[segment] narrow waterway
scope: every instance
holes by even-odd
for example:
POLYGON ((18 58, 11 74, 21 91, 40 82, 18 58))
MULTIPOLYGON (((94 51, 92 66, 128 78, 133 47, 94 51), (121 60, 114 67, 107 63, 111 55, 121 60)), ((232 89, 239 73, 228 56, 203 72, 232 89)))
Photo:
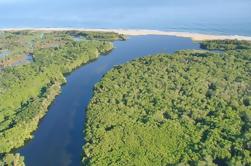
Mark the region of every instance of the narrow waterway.
POLYGON ((103 75, 115 65, 119 65, 136 58, 157 53, 172 53, 178 50, 189 49, 199 49, 199 44, 191 41, 193 40, 186 38, 181 38, 169 36, 155 36, 150 35, 146 36, 139 36, 131 37, 126 41, 118 41, 114 42, 115 49, 107 55, 101 57, 95 61, 81 67, 71 73, 67 78, 67 84, 62 87, 62 92, 55 100, 49 109, 49 111, 41 123, 38 129, 34 134, 34 138, 18 151, 20 153, 25 156, 25 162, 27 166, 76 166, 80 165, 82 151, 82 147, 84 143, 84 132, 85 110, 93 94, 93 86, 101 79, 103 75))

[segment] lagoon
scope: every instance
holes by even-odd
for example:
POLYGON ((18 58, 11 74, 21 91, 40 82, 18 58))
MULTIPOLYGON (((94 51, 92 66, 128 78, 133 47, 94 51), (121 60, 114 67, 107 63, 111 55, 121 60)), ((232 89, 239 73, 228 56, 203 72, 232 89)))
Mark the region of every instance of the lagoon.
POLYGON ((100 81, 104 74, 112 68, 113 66, 125 63, 131 60, 144 56, 159 53, 172 53, 179 50, 190 49, 200 49, 199 43, 195 43, 191 39, 169 36, 145 35, 147 36, 137 36, 131 37, 126 41, 118 41, 114 42, 114 50, 108 54, 102 56, 98 59, 75 70, 67 78, 67 83, 62 88, 61 94, 57 97, 50 107, 48 112, 41 122, 39 127, 34 134, 34 138, 28 142, 25 146, 19 149, 18 152, 25 156, 25 162, 27 166, 53 166, 57 165, 64 166, 76 166, 80 165, 82 150, 84 134, 85 109, 87 106, 93 94, 93 89, 96 83, 100 81))

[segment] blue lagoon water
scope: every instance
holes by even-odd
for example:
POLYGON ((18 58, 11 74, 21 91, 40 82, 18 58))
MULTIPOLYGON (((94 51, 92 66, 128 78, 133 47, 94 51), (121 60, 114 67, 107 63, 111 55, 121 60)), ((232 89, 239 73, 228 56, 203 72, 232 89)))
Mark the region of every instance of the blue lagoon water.
MULTIPOLYGON (((251 37, 251 0, 212 0, 208 1, 196 0, 157 0, 153 1, 147 0, 0 0, 0 28, 49 27, 58 27, 62 28, 66 27, 77 28, 100 28, 151 29, 169 31, 194 32, 212 34, 245 35, 251 37)), ((101 79, 103 75, 115 65, 123 64, 130 60, 151 54, 160 53, 172 53, 179 50, 188 49, 199 49, 199 43, 193 43, 191 39, 166 36, 139 36, 130 38, 124 42, 120 41, 114 43, 116 48, 108 55, 100 57, 99 59, 76 70, 72 74, 67 77, 67 84, 62 87, 62 92, 55 100, 49 109, 49 111, 34 134, 34 138, 17 151, 25 156, 25 161, 28 166, 76 166, 80 165, 84 133, 83 132, 85 116, 84 110, 92 96, 94 85, 101 79)))
MULTIPOLYGON (((62 28, 66 27, 77 28, 108 28, 143 29, 151 29, 169 31, 177 31, 194 32, 212 34, 218 34, 241 35, 251 36, 251 0, 212 0, 208 1, 198 0, 157 0, 153 1, 147 0, 0 0, 0 28, 49 27, 58 27, 62 28)), ((17 151, 25 156, 25 161, 28 166, 53 166, 57 165, 64 166, 76 166, 80 165, 84 133, 83 135, 83 130, 85 117, 84 110, 92 96, 94 85, 101 79, 104 74, 114 66, 142 56, 158 53, 171 53, 179 50, 188 49, 199 49, 199 43, 193 43, 191 39, 166 36, 141 36, 131 38, 127 41, 114 42, 116 48, 108 55, 100 57, 99 59, 76 70, 72 74, 67 77, 67 84, 62 87, 62 92, 55 100, 49 109, 49 111, 34 134, 34 138, 17 151)))
POLYGON ((79 166, 82 158, 82 147, 84 143, 84 133, 83 133, 85 121, 85 110, 93 94, 93 89, 95 84, 100 81, 104 74, 112 68, 113 66, 125 63, 131 60, 145 56, 158 53, 172 53, 176 51, 187 49, 200 49, 199 43, 194 43, 191 39, 168 36, 153 36, 150 35, 146 36, 131 37, 126 41, 118 41, 114 42, 115 49, 107 55, 103 56, 92 62, 79 68, 71 73, 67 78, 67 83, 62 88, 61 94, 57 96, 53 103, 50 107, 48 112, 41 122, 39 127, 34 134, 34 138, 28 142, 25 146, 21 147, 17 152, 21 153, 25 158, 25 162, 27 166, 79 166))
POLYGON ((0 0, 0 28, 27 27, 60 27, 93 28, 119 28, 142 29, 152 29, 170 31, 176 31, 195 32, 211 34, 218 34, 241 35, 251 36, 251 0, 212 0, 208 1, 196 0, 154 0, 156 1, 145 0, 62 0, 0 0))

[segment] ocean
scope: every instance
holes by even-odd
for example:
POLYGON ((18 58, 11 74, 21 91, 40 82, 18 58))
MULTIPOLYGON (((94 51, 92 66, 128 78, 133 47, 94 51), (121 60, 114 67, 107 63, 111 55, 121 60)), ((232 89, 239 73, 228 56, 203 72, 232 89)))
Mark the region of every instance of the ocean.
POLYGON ((154 0, 156 1, 147 0, 69 0, 0 0, 0 28, 22 28, 26 27, 33 28, 43 27, 72 28, 102 28, 111 29, 119 28, 128 29, 149 29, 167 31, 188 32, 192 32, 208 34, 233 35, 238 35, 251 36, 251 0, 212 0, 208 1, 196 0, 154 0))

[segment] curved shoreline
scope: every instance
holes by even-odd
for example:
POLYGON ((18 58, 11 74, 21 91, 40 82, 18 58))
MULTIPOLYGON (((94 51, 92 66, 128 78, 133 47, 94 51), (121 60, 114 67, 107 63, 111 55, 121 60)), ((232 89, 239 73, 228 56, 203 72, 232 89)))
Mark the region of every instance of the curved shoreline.
POLYGON ((5 28, 1 29, 0 27, 0 31, 21 31, 25 30, 34 31, 45 31, 49 32, 58 31, 73 31, 71 30, 78 31, 88 31, 107 32, 113 32, 125 35, 131 36, 150 35, 162 35, 173 36, 190 38, 195 41, 212 40, 228 40, 226 39, 233 40, 244 40, 251 41, 251 36, 231 35, 219 35, 203 34, 199 33, 183 32, 162 31, 158 30, 138 29, 98 29, 92 28, 94 29, 86 28, 5 28))

